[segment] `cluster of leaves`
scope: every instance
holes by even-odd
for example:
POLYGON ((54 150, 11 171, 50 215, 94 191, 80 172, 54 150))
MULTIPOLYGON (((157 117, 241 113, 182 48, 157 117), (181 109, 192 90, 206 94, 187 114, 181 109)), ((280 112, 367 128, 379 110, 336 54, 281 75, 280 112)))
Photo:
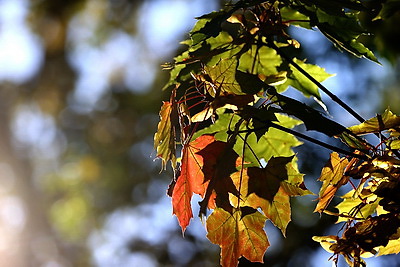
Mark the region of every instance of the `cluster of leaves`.
POLYGON ((155 138, 155 148, 165 170, 169 160, 175 174, 167 193, 172 197, 173 210, 184 233, 193 215, 191 201, 194 193, 201 196, 199 217, 206 217, 207 238, 221 247, 221 265, 226 266, 236 266, 239 258, 243 256, 251 261, 262 262, 264 253, 270 245, 264 229, 265 221, 269 220, 285 234, 287 226, 291 219, 290 197, 311 194, 303 182, 303 175, 298 170, 293 148, 301 144, 297 137, 319 144, 335 151, 320 178, 323 183, 316 211, 323 212, 339 188, 349 182, 351 177, 362 181, 351 195, 346 195, 337 217, 348 220, 344 237, 315 237, 321 244, 337 255, 341 254, 356 265, 361 262, 360 256, 365 252, 374 252, 375 247, 386 246, 395 240, 398 226, 392 226, 388 232, 385 223, 398 220, 395 189, 397 185, 397 154, 392 155, 398 148, 398 117, 388 111, 384 114, 354 127, 347 128, 329 119, 321 112, 298 100, 282 95, 289 87, 299 91, 306 97, 312 97, 323 106, 319 88, 345 109, 362 121, 361 117, 320 83, 331 76, 320 67, 289 55, 301 45, 286 31, 290 25, 319 30, 339 49, 348 51, 356 56, 377 60, 370 51, 357 40, 364 32, 357 19, 357 13, 366 9, 357 1, 350 0, 332 1, 292 0, 270 1, 258 1, 252 0, 229 5, 224 10, 201 16, 190 33, 190 39, 183 42, 189 48, 165 67, 171 69, 171 77, 164 89, 172 89, 170 100, 163 103, 160 113, 161 118, 155 138), (303 123, 307 129, 338 137, 349 146, 349 150, 340 149, 311 138, 292 129, 303 123), (390 138, 383 138, 380 150, 358 137, 361 134, 391 130, 390 138), (375 231, 387 231, 379 240, 370 241, 375 231), (382 207, 380 215, 370 217, 378 207, 382 207), (387 162, 390 167, 381 167, 378 162, 387 162), (348 158, 340 158, 339 153, 344 154, 348 158))
POLYGON ((331 154, 331 158, 322 171, 320 179, 323 183, 319 195, 319 202, 316 211, 338 216, 338 222, 345 222, 342 236, 323 236, 313 237, 328 251, 334 253, 333 260, 337 262, 339 255, 343 255, 350 266, 364 266, 366 262, 360 257, 366 257, 374 255, 384 255, 400 252, 400 165, 399 154, 400 118, 387 109, 384 113, 355 126, 349 127, 352 132, 358 135, 371 134, 378 134, 382 142, 376 147, 370 147, 370 155, 365 159, 350 159, 342 158, 335 152, 331 154), (326 207, 340 187, 349 183, 352 185, 352 190, 342 196, 343 201, 336 206, 337 212, 326 211, 326 207))

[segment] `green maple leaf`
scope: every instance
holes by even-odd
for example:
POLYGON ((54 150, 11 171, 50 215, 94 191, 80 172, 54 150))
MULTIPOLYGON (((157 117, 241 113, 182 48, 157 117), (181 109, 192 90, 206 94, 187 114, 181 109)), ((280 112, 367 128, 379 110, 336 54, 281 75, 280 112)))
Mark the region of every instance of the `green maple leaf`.
POLYGON ((267 77, 277 76, 280 72, 276 69, 282 64, 282 59, 277 53, 274 49, 264 46, 258 48, 254 44, 249 50, 242 54, 239 60, 238 70, 246 73, 257 74, 262 74, 267 77))
POLYGON ((230 93, 238 95, 243 94, 240 86, 235 77, 236 71, 237 60, 233 57, 234 58, 224 59, 220 60, 216 66, 210 67, 205 66, 205 72, 210 78, 211 82, 207 85, 213 87, 213 91, 220 90, 220 93, 230 93))
MULTIPOLYGON (((289 85, 303 93, 307 97, 313 96, 320 100, 321 98, 319 91, 318 86, 311 81, 298 70, 294 66, 290 65, 290 69, 291 73, 288 76, 286 82, 276 87, 277 91, 280 93, 286 90, 289 85)), ((325 69, 320 67, 316 65, 306 63, 303 61, 295 58, 292 60, 296 63, 304 70, 319 82, 322 82, 333 75, 326 72, 325 69)))
POLYGON ((280 9, 282 20, 286 21, 290 21, 290 24, 296 26, 303 27, 301 28, 311 29, 310 20, 311 19, 307 16, 299 12, 298 10, 292 9, 288 7, 284 7, 280 9))
POLYGON ((205 128, 198 131, 193 135, 192 139, 194 139, 202 135, 207 134, 214 134, 216 140, 222 141, 226 142, 228 139, 228 131, 233 129, 235 125, 235 124, 239 122, 240 118, 238 115, 234 114, 230 114, 224 113, 224 109, 218 109, 217 108, 216 113, 218 117, 216 121, 208 127, 205 128))
POLYGON ((358 19, 356 13, 346 13, 340 16, 329 14, 321 10, 317 10, 316 15, 318 22, 316 25, 325 36, 337 47, 341 49, 345 50, 358 57, 362 57, 363 56, 373 61, 378 63, 377 59, 371 51, 360 42, 358 40, 359 35, 365 34, 365 30, 361 27, 358 19))
POLYGON ((210 37, 216 37, 222 31, 221 24, 225 21, 230 17, 230 13, 223 11, 218 12, 212 12, 201 17, 199 17, 197 22, 194 27, 191 31, 190 34, 192 42, 192 45, 196 45, 201 42, 210 37))
POLYGON ((192 78, 191 77, 190 73, 192 72, 196 72, 196 69, 199 69, 199 64, 197 63, 185 64, 190 62, 190 56, 188 51, 185 51, 180 55, 174 58, 174 63, 167 63, 163 65, 165 69, 169 69, 170 71, 170 77, 169 81, 165 84, 162 90, 165 90, 173 86, 188 80, 192 78))
POLYGON ((190 57, 200 60, 204 64, 210 67, 217 65, 218 62, 223 59, 229 59, 235 57, 238 52, 242 49, 244 45, 237 44, 233 44, 233 40, 231 35, 229 33, 222 31, 215 37, 210 37, 200 43, 196 45, 190 46, 188 50, 190 57))
POLYGON ((266 250, 270 245, 266 234, 263 228, 264 228, 266 217, 256 210, 250 209, 237 209, 232 214, 220 208, 216 208, 208 218, 206 223, 207 229, 207 237, 212 243, 217 244, 221 247, 221 265, 224 267, 233 267, 238 265, 238 259, 242 256, 253 262, 263 262, 263 257, 266 250))
MULTIPOLYGON (((257 159, 263 159, 267 161, 272 157, 286 157, 294 155, 292 148, 298 146, 302 144, 297 138, 290 134, 279 130, 274 128, 269 128, 267 132, 258 139, 255 133, 251 133, 246 140, 246 147, 244 156, 246 161, 257 163, 257 159), (252 147, 251 151, 248 147, 252 147), (257 158, 254 158, 256 154, 257 158)), ((276 118, 278 119, 277 125, 278 124, 287 128, 291 128, 297 125, 301 124, 301 121, 289 117, 285 115, 280 114, 276 114, 276 118)), ((235 151, 241 155, 243 149, 244 141, 238 140, 234 147, 235 151)))

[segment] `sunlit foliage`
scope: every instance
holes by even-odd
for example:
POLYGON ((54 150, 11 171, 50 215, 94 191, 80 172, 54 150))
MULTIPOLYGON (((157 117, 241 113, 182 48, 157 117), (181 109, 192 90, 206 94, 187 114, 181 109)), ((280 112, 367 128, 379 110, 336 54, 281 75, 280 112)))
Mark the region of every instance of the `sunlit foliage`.
MULTIPOLYGON (((400 217, 398 186, 400 177, 399 139, 400 117, 388 110, 367 121, 320 83, 331 76, 322 68, 296 56, 301 44, 291 36, 287 29, 292 26, 318 30, 341 51, 346 51, 354 56, 378 62, 377 58, 359 39, 368 32, 359 23, 359 14, 371 12, 362 2, 350 0, 340 1, 283 1, 241 1, 226 5, 223 10, 201 16, 190 33, 190 39, 183 42, 188 48, 172 62, 164 66, 170 70, 171 79, 164 88, 172 91, 170 100, 163 103, 157 132, 154 139, 158 157, 162 159, 164 169, 169 160, 175 175, 168 189, 174 212, 184 233, 193 216, 191 202, 193 194, 201 195, 199 216, 206 221, 207 238, 221 247, 221 265, 236 266, 240 257, 256 262, 263 262, 263 254, 270 245, 263 226, 268 219, 285 235, 287 226, 291 220, 290 197, 312 194, 303 183, 303 175, 297 170, 297 158, 292 148, 302 145, 298 138, 315 143, 333 151, 319 178, 322 183, 315 212, 330 214, 344 222, 342 236, 317 236, 313 238, 334 255, 331 259, 336 263, 340 254, 350 266, 365 266, 364 256, 397 253, 396 245, 399 241, 400 217), (359 125, 345 127, 328 117, 321 96, 321 91, 329 96, 334 102, 360 121, 359 125), (308 131, 313 130, 332 138, 340 138, 346 146, 346 149, 336 147, 299 132, 292 127, 303 123, 308 131), (319 111, 297 99, 283 95, 288 88, 296 89, 306 98, 313 98, 320 106, 319 111), (339 189, 348 184, 352 190, 345 195, 336 212, 330 211, 329 205, 339 189), (374 134, 380 139, 378 145, 373 145, 361 135, 374 134)), ((389 0, 380 14, 388 15, 391 4, 389 0)))

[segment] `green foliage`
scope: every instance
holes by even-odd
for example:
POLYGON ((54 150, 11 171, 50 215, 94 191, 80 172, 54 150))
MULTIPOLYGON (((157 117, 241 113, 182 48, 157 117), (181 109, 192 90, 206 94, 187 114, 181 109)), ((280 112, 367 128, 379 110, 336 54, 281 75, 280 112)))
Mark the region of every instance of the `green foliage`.
MULTIPOLYGON (((160 115, 161 120, 155 139, 155 147, 165 167, 165 161, 170 160, 177 174, 170 187, 174 211, 184 232, 192 217, 191 200, 192 194, 199 194, 203 199, 200 203, 200 216, 207 216, 207 209, 212 211, 207 220, 207 238, 221 247, 221 265, 235 267, 240 256, 252 261, 262 262, 264 252, 270 245, 263 228, 265 221, 270 220, 285 235, 287 226, 291 220, 290 197, 311 194, 303 182, 303 176, 298 170, 293 148, 300 145, 299 137, 334 150, 319 179, 322 183, 315 211, 336 216, 345 223, 343 236, 314 237, 323 247, 337 256, 342 254, 350 265, 360 267, 363 263, 362 256, 371 253, 380 255, 398 252, 395 248, 400 222, 399 169, 399 118, 388 110, 383 114, 354 126, 347 128, 328 118, 321 112, 297 100, 280 94, 289 89, 297 90, 306 97, 313 97, 321 103, 320 83, 332 75, 326 73, 324 69, 291 55, 301 45, 288 34, 287 28, 293 25, 309 29, 316 27, 341 50, 345 50, 356 56, 377 61, 371 51, 358 41, 358 37, 365 33, 358 20, 359 12, 367 10, 357 1, 346 0, 336 1, 239 1, 223 10, 200 17, 190 35, 190 39, 184 42, 189 48, 171 64, 171 78, 166 87, 174 87, 170 102, 164 102, 160 115), (345 151, 297 132, 292 128, 303 123, 308 130, 318 131, 330 137, 340 137, 349 148, 345 151), (338 212, 327 211, 329 204, 339 189, 348 183, 354 187, 337 207, 338 212), (379 150, 358 135, 377 132, 381 137, 379 150), (182 151, 176 160, 175 148, 179 143, 182 151), (390 138, 384 138, 383 132, 389 132, 390 138), (380 232, 379 239, 373 232, 380 232), (360 181, 356 187, 353 180, 360 181), (395 223, 388 227, 389 220, 395 223)), ((357 114, 325 88, 325 93, 352 114, 357 114)))

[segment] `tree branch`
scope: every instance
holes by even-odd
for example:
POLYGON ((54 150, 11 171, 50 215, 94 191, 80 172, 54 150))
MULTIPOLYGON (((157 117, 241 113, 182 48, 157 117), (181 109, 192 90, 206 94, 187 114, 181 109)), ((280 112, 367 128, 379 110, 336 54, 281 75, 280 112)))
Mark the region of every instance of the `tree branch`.
POLYGON ((361 116, 349 106, 345 103, 338 97, 334 94, 327 88, 319 82, 307 72, 296 63, 278 47, 272 42, 269 42, 269 46, 276 50, 278 54, 305 76, 312 82, 316 85, 334 101, 338 104, 348 112, 360 122, 364 122, 366 120, 361 116))
POLYGON ((353 157, 365 160, 368 160, 368 156, 364 155, 357 154, 340 148, 326 143, 308 136, 301 133, 285 127, 274 123, 272 122, 268 122, 265 127, 259 127, 257 128, 239 131, 238 133, 244 133, 253 132, 264 129, 267 127, 272 127, 277 129, 288 133, 313 143, 336 152, 340 153, 353 157))

